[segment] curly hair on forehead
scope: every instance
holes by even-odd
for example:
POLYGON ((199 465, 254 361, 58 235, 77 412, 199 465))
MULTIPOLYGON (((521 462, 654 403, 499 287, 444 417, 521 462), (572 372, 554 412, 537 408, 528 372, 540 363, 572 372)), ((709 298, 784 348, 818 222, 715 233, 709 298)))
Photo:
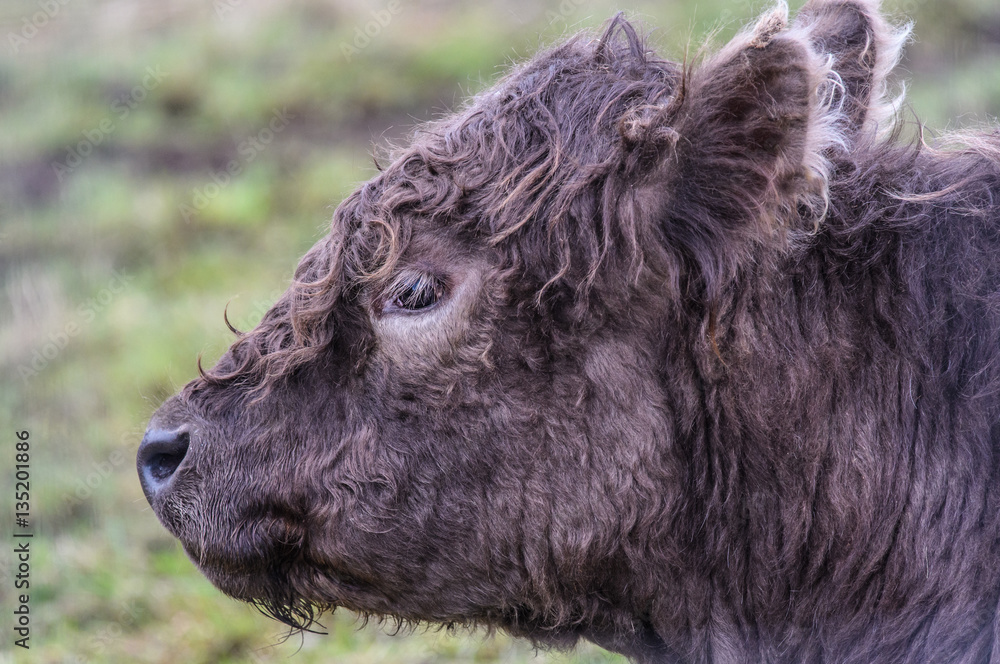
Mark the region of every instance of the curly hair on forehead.
POLYGON ((254 330, 244 333, 230 327, 238 336, 228 360, 207 371, 198 366, 201 379, 188 389, 239 382, 263 388, 312 360, 336 337, 336 322, 330 314, 347 291, 389 278, 408 244, 413 216, 448 224, 506 252, 515 269, 536 284, 539 302, 548 288, 558 284, 585 299, 610 261, 635 280, 643 264, 643 231, 637 221, 634 174, 675 144, 678 136, 659 122, 679 101, 685 77, 682 67, 654 56, 633 26, 619 13, 597 39, 584 32, 510 72, 498 85, 473 98, 461 113, 416 128, 410 146, 393 151, 391 164, 337 207, 329 234, 303 257, 290 287, 254 330))

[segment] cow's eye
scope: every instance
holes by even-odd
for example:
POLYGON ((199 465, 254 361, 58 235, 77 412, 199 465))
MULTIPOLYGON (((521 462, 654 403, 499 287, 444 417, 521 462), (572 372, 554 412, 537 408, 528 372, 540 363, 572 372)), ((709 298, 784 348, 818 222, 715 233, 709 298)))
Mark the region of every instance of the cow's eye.
POLYGON ((382 309, 384 313, 395 311, 416 312, 428 309, 436 304, 444 294, 444 287, 440 280, 430 276, 422 275, 409 275, 401 277, 389 290, 382 309))

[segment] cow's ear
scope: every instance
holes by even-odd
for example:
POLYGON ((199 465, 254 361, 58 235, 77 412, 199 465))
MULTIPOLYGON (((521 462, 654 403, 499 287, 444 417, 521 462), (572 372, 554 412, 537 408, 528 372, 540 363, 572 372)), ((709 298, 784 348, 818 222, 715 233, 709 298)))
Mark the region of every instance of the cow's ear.
POLYGON ((836 81, 831 79, 829 66, 800 34, 787 29, 787 8, 783 6, 763 16, 753 28, 744 32, 687 76, 672 122, 678 138, 662 167, 668 183, 665 208, 660 209, 669 239, 688 250, 701 265, 715 264, 714 272, 733 268, 746 250, 763 239, 782 235, 778 231, 792 221, 811 228, 825 212, 828 151, 840 142, 841 118, 836 99, 836 81))
POLYGON ((843 111, 850 129, 856 132, 864 128, 875 129, 886 127, 895 109, 894 100, 888 99, 886 79, 899 60, 902 48, 910 33, 910 28, 893 29, 879 13, 879 0, 809 0, 797 15, 794 28, 803 32, 817 53, 830 59, 832 68, 843 85, 843 111))

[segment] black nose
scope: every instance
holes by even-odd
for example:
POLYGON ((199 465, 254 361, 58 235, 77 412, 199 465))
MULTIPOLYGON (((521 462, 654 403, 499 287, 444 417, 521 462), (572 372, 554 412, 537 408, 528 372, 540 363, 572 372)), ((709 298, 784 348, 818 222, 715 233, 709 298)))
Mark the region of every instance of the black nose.
POLYGON ((153 429, 147 431, 140 445, 137 456, 137 468, 143 490, 148 501, 152 502, 154 496, 168 486, 177 469, 183 461, 188 450, 190 439, 188 432, 180 429, 171 431, 153 429))

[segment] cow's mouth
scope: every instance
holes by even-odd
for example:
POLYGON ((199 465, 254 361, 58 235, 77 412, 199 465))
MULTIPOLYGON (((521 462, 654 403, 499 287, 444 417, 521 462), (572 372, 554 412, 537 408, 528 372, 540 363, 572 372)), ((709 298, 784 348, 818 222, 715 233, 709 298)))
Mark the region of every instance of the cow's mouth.
POLYGON ((221 519, 207 532, 185 532, 178 535, 190 557, 201 567, 221 570, 238 575, 252 575, 289 567, 299 558, 307 543, 307 530, 302 520, 293 516, 285 510, 267 509, 252 515, 245 515, 239 518, 221 519))

